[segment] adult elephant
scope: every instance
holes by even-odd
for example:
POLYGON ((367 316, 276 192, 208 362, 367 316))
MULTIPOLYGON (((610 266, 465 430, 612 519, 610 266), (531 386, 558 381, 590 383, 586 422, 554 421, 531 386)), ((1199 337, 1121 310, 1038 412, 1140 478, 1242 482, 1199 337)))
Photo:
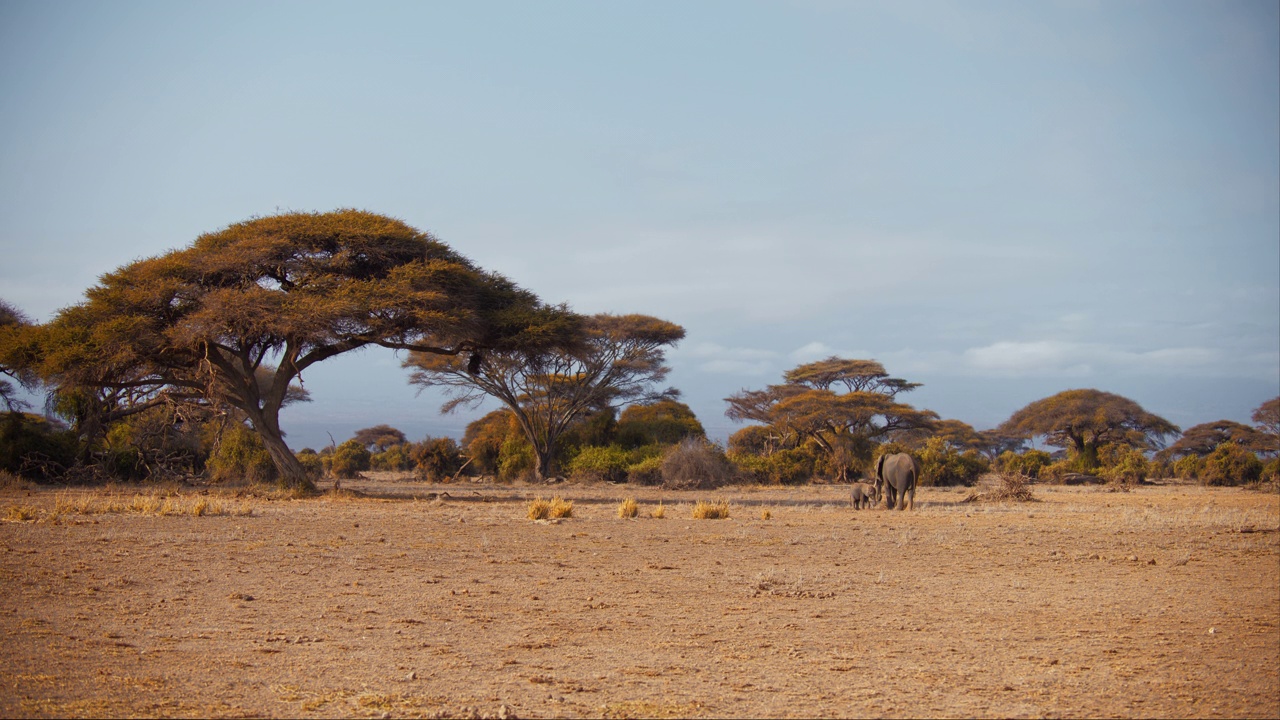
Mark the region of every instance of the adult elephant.
POLYGON ((904 452, 881 456, 876 465, 876 487, 886 500, 889 508, 901 510, 914 507, 914 496, 920 473, 919 462, 912 456, 904 452))

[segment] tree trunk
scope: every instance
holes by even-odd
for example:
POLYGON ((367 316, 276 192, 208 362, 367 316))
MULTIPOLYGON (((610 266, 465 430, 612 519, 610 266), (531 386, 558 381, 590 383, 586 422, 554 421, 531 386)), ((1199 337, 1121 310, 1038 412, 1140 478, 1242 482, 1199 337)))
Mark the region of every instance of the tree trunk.
POLYGON ((278 482, 283 488, 296 489, 310 493, 316 491, 316 487, 301 464, 282 438, 283 434, 278 427, 278 407, 271 413, 271 409, 245 408, 252 427, 263 443, 278 473, 278 482))
POLYGON ((279 433, 264 432, 258 428, 258 433, 264 444, 278 472, 278 482, 284 487, 290 489, 297 489, 307 492, 316 492, 316 487, 297 458, 288 447, 279 433))
POLYGON ((533 448, 535 456, 535 475, 538 482, 544 483, 549 481, 553 476, 552 472, 554 450, 548 448, 544 448, 534 443, 533 448))

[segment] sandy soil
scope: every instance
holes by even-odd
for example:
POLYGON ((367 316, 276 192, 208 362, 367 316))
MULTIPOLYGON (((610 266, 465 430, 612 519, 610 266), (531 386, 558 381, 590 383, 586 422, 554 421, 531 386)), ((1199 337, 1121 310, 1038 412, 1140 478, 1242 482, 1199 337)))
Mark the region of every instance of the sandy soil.
POLYGON ((1280 707, 1280 496, 1234 489, 1158 486, 1122 493, 1036 485, 1037 503, 1009 505, 962 504, 966 490, 922 490, 915 513, 851 509, 840 486, 661 494, 665 518, 650 518, 660 491, 603 485, 553 488, 574 503, 574 517, 557 523, 527 521, 526 502, 548 488, 372 482, 343 484, 366 495, 289 501, 250 498, 251 515, 64 514, 54 518, 55 490, 4 491, 0 506, 16 519, 0 523, 1 716, 367 716, 614 717, 649 716, 958 716, 1277 717, 1280 707), (692 501, 729 499, 729 519, 693 520, 692 501), (641 501, 641 518, 619 520, 615 507, 627 495, 641 501))

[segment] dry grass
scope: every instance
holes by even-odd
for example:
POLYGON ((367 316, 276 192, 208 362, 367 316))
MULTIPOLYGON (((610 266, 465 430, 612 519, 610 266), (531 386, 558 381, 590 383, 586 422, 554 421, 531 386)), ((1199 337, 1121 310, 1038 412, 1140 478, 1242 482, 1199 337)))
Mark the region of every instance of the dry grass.
POLYGON ((26 522, 34 520, 37 516, 38 512, 35 508, 23 505, 11 505, 6 508, 4 516, 4 520, 14 522, 26 522))
POLYGON ((573 509, 572 501, 566 501, 558 495, 549 500, 539 497, 529 501, 527 508, 527 517, 531 520, 555 519, 572 517, 573 509))
POLYGON ((569 518, 573 516, 573 505, 572 501, 566 501, 556 495, 552 500, 550 506, 550 517, 554 519, 559 518, 569 518))
POLYGON ((1028 484, 1028 477, 1017 473, 1004 473, 994 476, 997 481, 992 489, 982 492, 972 491, 962 502, 1032 502, 1036 500, 1028 484))
POLYGON ((693 508, 692 517, 695 519, 724 519, 729 517, 729 506, 728 502, 723 500, 715 503, 703 501, 698 501, 693 508))
POLYGON ((767 508, 762 508, 760 514, 760 519, 766 521, 771 519, 772 515, 771 511, 767 508))
POLYGON ((655 519, 663 519, 665 516, 665 508, 661 501, 655 509, 651 511, 650 516, 655 519))
POLYGON ((638 502, 633 498, 625 498, 619 505, 617 509, 617 514, 620 519, 629 519, 636 518, 638 514, 638 502))
POLYGON ((247 501, 197 495, 176 495, 164 496, 159 493, 141 494, 126 498, 95 494, 65 493, 55 496, 53 515, 135 514, 163 516, 251 516, 255 510, 247 501))
POLYGON ((537 497, 529 502, 527 506, 527 518, 535 521, 549 518, 551 502, 541 497, 537 497))

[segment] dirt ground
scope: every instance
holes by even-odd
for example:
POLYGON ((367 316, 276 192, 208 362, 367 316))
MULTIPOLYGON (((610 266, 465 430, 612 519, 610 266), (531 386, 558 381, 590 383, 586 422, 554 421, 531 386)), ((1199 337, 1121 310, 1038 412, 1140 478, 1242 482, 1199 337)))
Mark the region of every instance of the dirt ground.
POLYGON ((1091 488, 1034 486, 1037 503, 963 504, 967 490, 923 489, 914 512, 851 509, 843 487, 743 488, 688 494, 624 486, 437 486, 381 480, 343 484, 363 494, 300 500, 248 498, 237 515, 56 512, 80 491, 11 488, 0 495, 0 631, 0 716, 451 716, 526 717, 823 716, 1280 717, 1280 495, 1239 490, 1155 485, 1120 494, 1091 488), (573 517, 559 522, 527 520, 527 500, 554 494, 573 501, 573 517), (692 520, 694 500, 729 500, 729 519, 692 520), (640 501, 640 518, 618 519, 616 506, 627 495, 640 501), (649 518, 661 499, 665 518, 649 518))

